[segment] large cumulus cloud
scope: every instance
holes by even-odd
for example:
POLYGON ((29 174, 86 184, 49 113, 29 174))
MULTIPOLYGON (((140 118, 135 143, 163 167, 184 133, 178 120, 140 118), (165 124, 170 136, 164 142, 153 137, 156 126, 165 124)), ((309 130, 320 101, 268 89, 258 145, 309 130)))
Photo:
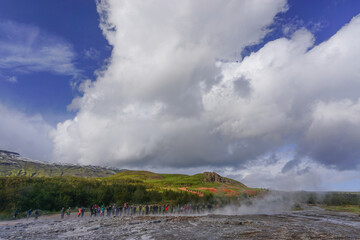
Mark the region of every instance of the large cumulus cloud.
POLYGON ((272 22, 275 15, 286 8, 285 0, 277 1, 153 1, 146 2, 138 1, 110 1, 97 3, 101 19, 101 27, 110 44, 114 46, 109 66, 94 84, 85 84, 84 97, 75 99, 71 107, 79 109, 76 118, 58 125, 57 130, 54 134, 55 152, 58 159, 68 161, 77 160, 82 163, 116 162, 119 166, 123 163, 156 163, 170 165, 196 165, 210 162, 215 163, 223 159, 229 141, 211 133, 214 122, 205 115, 202 99, 203 87, 209 89, 221 79, 221 69, 215 65, 215 58, 234 58, 247 45, 257 43, 267 32, 266 26, 272 22))
POLYGON ((283 38, 267 43, 263 48, 238 62, 233 60, 245 46, 259 42, 269 30, 265 27, 271 23, 278 12, 286 10, 286 3, 282 1, 155 1, 148 2, 127 1, 109 1, 98 3, 102 31, 114 49, 108 66, 93 83, 85 82, 82 87, 85 95, 75 99, 70 107, 78 111, 76 117, 59 124, 52 135, 55 146, 55 159, 63 161, 76 161, 80 163, 107 164, 118 166, 162 166, 173 167, 220 166, 246 166, 249 161, 269 152, 275 151, 288 143, 295 144, 296 159, 294 167, 306 156, 322 164, 341 169, 355 168, 358 164, 358 153, 355 146, 360 140, 359 131, 353 131, 359 124, 358 92, 360 71, 356 63, 360 48, 356 42, 360 35, 360 17, 356 17, 330 39, 318 46, 314 46, 314 36, 305 29, 298 30, 289 38, 283 38))
MULTIPOLYGON (((318 46, 313 46, 314 38, 312 34, 305 29, 301 29, 294 33, 290 39, 283 38, 267 43, 263 48, 247 57, 240 63, 227 64, 223 65, 224 77, 221 83, 213 87, 211 91, 204 95, 204 107, 210 112, 215 113, 213 118, 219 124, 214 130, 224 136, 231 136, 238 141, 240 139, 248 143, 250 139, 255 138, 258 146, 256 154, 270 151, 272 147, 280 146, 287 143, 294 143, 298 146, 295 150, 298 158, 308 156, 324 164, 341 169, 350 169, 358 166, 360 157, 357 148, 360 138, 358 130, 360 113, 358 103, 360 82, 359 81, 360 71, 356 64, 360 49, 355 40, 360 36, 360 17, 357 16, 330 39, 318 46), (249 97, 241 97, 236 89, 236 83, 238 79, 247 80, 251 91, 249 97)), ((244 154, 243 150, 239 149, 239 155, 244 154)))

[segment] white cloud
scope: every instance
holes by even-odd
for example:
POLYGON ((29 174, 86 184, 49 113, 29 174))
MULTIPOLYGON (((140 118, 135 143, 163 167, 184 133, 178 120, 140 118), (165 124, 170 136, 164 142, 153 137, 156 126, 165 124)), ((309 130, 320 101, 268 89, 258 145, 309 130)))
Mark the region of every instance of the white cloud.
POLYGON ((0 149, 14 151, 19 153, 24 156, 39 160, 47 161, 51 160, 53 148, 53 145, 48 134, 53 128, 44 121, 41 115, 37 115, 29 116, 21 112, 9 109, 3 105, 0 104, 0 149))
POLYGON ((218 81, 221 69, 215 66, 215 57, 232 57, 247 45, 257 43, 268 31, 265 27, 272 22, 275 14, 285 9, 285 1, 280 1, 229 1, 225 3, 221 1, 180 1, 162 2, 119 1, 99 2, 98 7, 101 17, 101 27, 110 44, 114 47, 110 63, 107 69, 92 86, 86 89, 82 98, 77 98, 72 106, 79 106, 79 111, 76 118, 59 124, 54 134, 55 152, 58 159, 88 163, 110 162, 117 165, 124 163, 158 163, 183 166, 190 164, 199 164, 210 161, 215 163, 223 158, 224 148, 228 143, 211 134, 212 122, 203 111, 201 85, 209 87, 218 81))
MULTIPOLYGON (((70 107, 79 109, 76 117, 59 124, 52 135, 55 146, 55 158, 62 161, 98 164, 109 164, 122 167, 126 166, 187 168, 207 166, 216 167, 230 166, 235 169, 248 168, 250 162, 289 143, 294 143, 296 159, 307 159, 318 166, 324 166, 324 170, 336 168, 343 170, 358 168, 359 160, 357 150, 351 142, 358 143, 360 134, 350 129, 358 128, 359 70, 357 62, 360 50, 357 40, 360 36, 360 17, 356 17, 330 39, 318 46, 314 46, 314 37, 307 29, 301 29, 292 34, 290 38, 281 38, 268 43, 263 48, 240 61, 216 63, 215 59, 231 59, 246 46, 258 42, 269 31, 265 28, 272 22, 275 14, 286 9, 285 1, 197 1, 163 2, 109 1, 98 3, 98 8, 101 18, 101 27, 110 44, 114 46, 109 65, 93 84, 83 84, 84 96, 74 100, 70 107), (344 158, 342 149, 351 154, 344 158), (341 135, 344 126, 349 130, 341 135), (336 128, 329 131, 327 125, 336 128)), ((291 177, 291 172, 305 162, 297 160, 288 164, 281 176, 291 177)), ((304 184, 312 184, 305 178, 311 174, 316 175, 316 166, 309 163, 314 170, 298 171, 304 184)))
POLYGON ((84 50, 84 54, 83 52, 85 58, 92 59, 97 59, 99 57, 100 53, 99 51, 93 48, 91 48, 84 50))
POLYGON ((0 71, 11 71, 13 75, 15 73, 43 72, 41 71, 50 72, 56 74, 75 76, 80 73, 74 64, 75 55, 70 44, 60 38, 47 33, 34 26, 22 24, 10 21, 5 21, 0 24, 0 71))
POLYGON ((17 83, 17 77, 15 76, 11 76, 13 77, 8 77, 6 80, 9 82, 13 83, 17 83))

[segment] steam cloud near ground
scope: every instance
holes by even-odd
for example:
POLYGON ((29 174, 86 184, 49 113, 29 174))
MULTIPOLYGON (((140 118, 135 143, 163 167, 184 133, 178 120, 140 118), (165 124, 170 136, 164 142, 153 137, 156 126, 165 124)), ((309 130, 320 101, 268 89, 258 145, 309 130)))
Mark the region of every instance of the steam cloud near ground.
POLYGON ((314 208, 321 209, 317 206, 312 206, 311 204, 329 205, 333 206, 346 205, 358 205, 360 198, 360 194, 340 192, 317 192, 295 191, 269 191, 260 196, 239 200, 225 206, 215 211, 216 214, 233 215, 269 214, 275 214, 288 213, 297 210, 308 210, 314 208))
POLYGON ((235 205, 228 205, 224 207, 225 208, 215 212, 215 213, 229 215, 238 215, 261 214, 277 214, 293 210, 295 205, 300 203, 300 199, 296 199, 296 197, 287 193, 272 192, 267 194, 261 198, 254 198, 248 201, 243 203, 239 206, 235 205))

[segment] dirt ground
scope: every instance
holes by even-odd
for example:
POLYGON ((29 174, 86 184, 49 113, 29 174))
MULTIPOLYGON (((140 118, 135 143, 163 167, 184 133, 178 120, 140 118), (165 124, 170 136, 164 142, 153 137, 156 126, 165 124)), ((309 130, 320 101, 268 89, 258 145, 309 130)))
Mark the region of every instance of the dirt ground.
POLYGON ((74 214, 68 219, 61 220, 59 215, 43 216, 37 220, 31 219, 24 219, 0 222, 0 239, 188 239, 303 239, 360 239, 360 216, 355 214, 330 212, 322 210, 306 210, 275 214, 264 215, 260 214, 248 215, 234 215, 212 214, 197 216, 169 216, 136 216, 114 217, 99 217, 91 218, 87 215, 83 218, 77 218, 74 214))

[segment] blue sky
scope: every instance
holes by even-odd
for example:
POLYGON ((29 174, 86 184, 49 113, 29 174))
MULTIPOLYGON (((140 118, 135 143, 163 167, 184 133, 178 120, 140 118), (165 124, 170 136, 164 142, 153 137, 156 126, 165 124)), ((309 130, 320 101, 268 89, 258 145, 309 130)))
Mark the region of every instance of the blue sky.
MULTIPOLYGON (((111 48, 106 40, 103 36, 99 27, 99 16, 96 10, 96 4, 92 1, 51 1, 43 0, 33 2, 24 0, 25 1, 2 1, 0 11, 0 20, 2 23, 13 24, 29 31, 19 38, 26 38, 31 32, 31 28, 43 34, 45 38, 53 38, 53 42, 60 42, 69 47, 69 51, 74 55, 69 60, 78 73, 74 77, 74 73, 58 73, 44 69, 37 70, 33 69, 23 72, 16 70, 10 66, 0 69, 0 100, 2 103, 30 114, 41 113, 49 123, 54 125, 59 122, 75 115, 67 110, 66 106, 70 104, 73 98, 79 93, 71 87, 73 83, 78 83, 86 79, 95 80, 94 71, 100 68, 104 64, 104 60, 110 56, 111 48), (6 80, 14 76, 18 82, 13 83, 6 80)), ((13 36, 9 36, 9 33, 2 31, 0 39, 5 42, 11 42, 13 36)), ((18 44, 25 44, 26 40, 22 39, 18 44)), ((42 48, 41 44, 38 48, 42 48)))
POLYGON ((283 36, 289 36, 289 34, 284 34, 283 29, 284 25, 292 25, 295 30, 301 27, 305 27, 314 33, 316 39, 315 44, 318 44, 329 39, 333 35, 346 23, 348 23, 353 17, 359 13, 360 9, 360 4, 358 1, 344 0, 334 0, 336 1, 320 0, 315 1, 307 0, 299 1, 291 0, 288 3, 289 9, 285 12, 278 15, 278 19, 273 26, 274 31, 267 35, 261 43, 255 46, 249 47, 244 51, 245 54, 249 54, 249 52, 257 50, 267 42, 283 36))
POLYGON ((215 0, 205 4, 201 1, 184 4, 176 2, 160 4, 121 1, 23 0, 0 0, 0 115, 0 148, 20 152, 26 156, 42 160, 136 168, 148 168, 157 171, 181 171, 187 173, 213 169, 255 186, 267 181, 270 187, 284 189, 283 180, 295 175, 292 180, 299 184, 299 189, 356 189, 360 178, 359 171, 360 152, 355 147, 360 140, 355 130, 360 122, 357 118, 359 100, 356 60, 352 59, 356 55, 357 47, 353 43, 358 30, 356 16, 360 13, 360 2, 355 0, 291 0, 227 3, 215 0), (335 173, 342 177, 326 184, 326 178, 335 173), (312 176, 320 181, 317 187, 311 185, 312 176), (345 48, 352 45, 353 53, 345 48), (266 173, 270 162, 273 167, 266 173), (225 59, 221 64, 215 59, 225 59), (331 71, 325 71, 328 66, 332 66, 331 71))

